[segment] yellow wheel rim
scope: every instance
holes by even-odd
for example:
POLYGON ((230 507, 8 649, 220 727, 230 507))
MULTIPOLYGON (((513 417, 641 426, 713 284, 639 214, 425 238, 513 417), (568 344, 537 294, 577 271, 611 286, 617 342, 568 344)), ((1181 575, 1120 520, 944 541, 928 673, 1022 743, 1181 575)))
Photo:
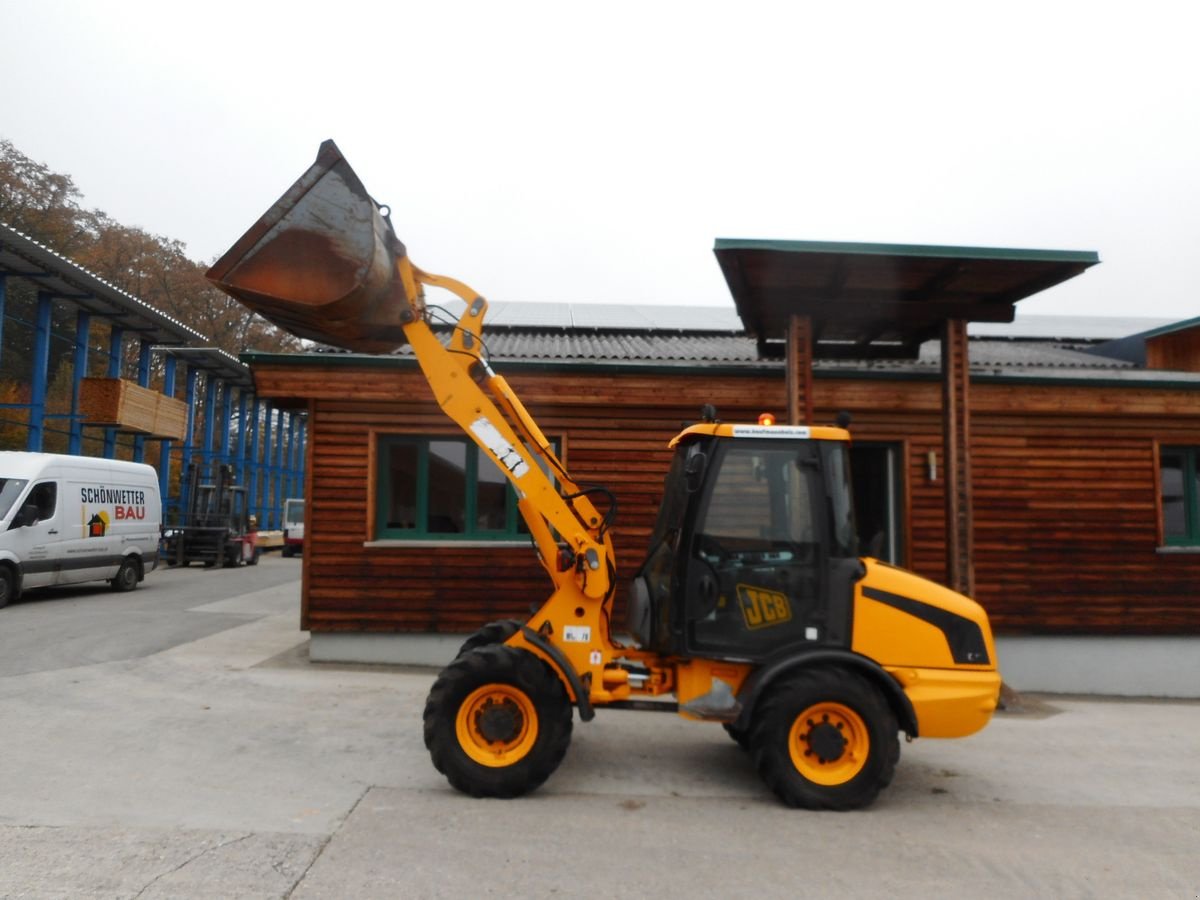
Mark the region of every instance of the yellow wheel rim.
POLYGON ((870 749, 870 738, 864 721, 860 715, 851 708, 837 702, 821 702, 809 707, 796 717, 789 732, 788 742, 791 758, 798 772, 809 781, 826 786, 846 784, 861 772, 867 761, 870 749))
POLYGON ((508 684, 488 684, 473 691, 460 706, 456 719, 457 740, 464 751, 474 762, 491 767, 503 767, 515 764, 529 753, 537 739, 537 715, 533 703, 523 691, 508 684))

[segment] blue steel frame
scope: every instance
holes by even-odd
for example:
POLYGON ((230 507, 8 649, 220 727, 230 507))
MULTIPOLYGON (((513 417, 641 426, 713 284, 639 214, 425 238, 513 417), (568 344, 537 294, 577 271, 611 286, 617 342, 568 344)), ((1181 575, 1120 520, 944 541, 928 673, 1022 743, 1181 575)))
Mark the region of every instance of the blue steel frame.
MULTIPOLYGON (((185 361, 187 419, 183 441, 161 440, 159 458, 159 481, 166 511, 187 506, 186 479, 180 479, 180 497, 169 498, 174 452, 184 468, 197 459, 204 463, 219 461, 233 466, 236 482, 247 488, 247 508, 265 528, 282 528, 283 499, 302 495, 305 486, 306 418, 263 401, 239 380, 227 381, 215 373, 227 370, 225 365, 214 370, 185 361), (202 443, 197 443, 197 415, 204 415, 202 443), (198 390, 199 377, 204 377, 203 397, 198 390), (216 427, 222 429, 218 444, 214 443, 216 427), (236 426, 238 432, 236 446, 231 433, 236 426), (235 390, 237 394, 236 419, 233 406, 235 390)), ((66 419, 62 433, 68 454, 82 455, 89 446, 81 405, 82 381, 87 377, 93 352, 106 359, 106 377, 122 378, 127 330, 117 318, 77 306, 74 336, 54 333, 55 310, 78 299, 38 288, 33 322, 20 321, 33 332, 29 403, 2 404, 4 408, 28 411, 29 421, 25 443, 27 450, 40 451, 46 447, 48 433, 60 433, 47 424, 54 419, 66 419), (71 353, 70 412, 50 414, 50 362, 60 357, 53 341, 64 342, 62 356, 71 353), (91 346, 96 322, 109 326, 108 346, 91 346)), ((151 387, 155 347, 148 335, 135 327, 139 337, 137 384, 151 387)), ((26 272, 0 271, 0 359, 11 295, 9 277, 26 278, 26 272)), ((163 354, 162 394, 174 398, 177 388, 177 360, 170 345, 159 349, 163 354)), ((130 448, 116 427, 103 428, 103 456, 112 459, 121 447, 130 448)), ((145 461, 147 436, 135 435, 131 439, 133 460, 145 461)))
MULTIPOLYGON (((150 384, 151 358, 152 354, 150 342, 143 339, 139 343, 138 377, 137 382, 139 386, 148 388, 150 384)), ((145 462, 145 437, 141 435, 135 435, 133 441, 132 461, 141 463, 145 462)))
POLYGON ((263 453, 262 458, 263 490, 260 500, 260 507, 263 512, 263 518, 259 520, 264 522, 267 529, 272 530, 272 519, 273 505, 271 460, 272 454, 272 439, 275 434, 274 419, 274 409, 268 400, 265 405, 264 426, 262 434, 263 453))
MULTIPOLYGON (((160 442, 159 471, 160 495, 163 500, 165 510, 171 508, 173 504, 169 499, 169 493, 172 441, 165 439, 160 442)), ((168 353, 163 360, 164 369, 163 382, 163 394, 174 399, 176 388, 176 359, 168 353)), ((189 419, 191 413, 189 407, 189 419)))
POLYGON ((49 354, 53 304, 52 296, 46 292, 39 291, 37 297, 35 336, 32 358, 30 413, 27 441, 27 450, 34 452, 41 452, 44 444, 45 411, 49 363, 49 354))
MULTIPOLYGON (((124 330, 113 324, 110 334, 108 357, 109 361, 106 374, 110 378, 120 378, 123 359, 123 346, 124 330)), ((112 460, 115 456, 117 432, 115 428, 106 428, 104 432, 104 457, 112 460)))
POLYGON ((80 309, 77 313, 73 368, 70 431, 68 453, 79 456, 82 452, 82 420, 79 406, 80 402, 81 382, 88 365, 90 328, 90 313, 80 309))

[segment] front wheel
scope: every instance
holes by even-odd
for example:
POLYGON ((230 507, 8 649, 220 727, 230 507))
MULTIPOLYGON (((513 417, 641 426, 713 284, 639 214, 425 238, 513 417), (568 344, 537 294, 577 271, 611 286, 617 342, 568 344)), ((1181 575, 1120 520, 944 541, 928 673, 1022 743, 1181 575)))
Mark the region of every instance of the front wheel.
POLYGON ((16 598, 16 581, 15 576, 12 570, 6 566, 0 566, 0 608, 3 608, 16 598))
POLYGON ((781 679, 762 700, 749 735, 751 753, 766 784, 789 806, 813 809, 855 810, 870 805, 892 778, 899 755, 898 725, 895 715, 878 690, 861 676, 841 668, 801 670, 781 679))
POLYGON ((466 652, 444 669, 430 691, 424 711, 424 739, 434 765, 456 789, 476 797, 515 797, 539 787, 556 769, 567 751, 572 731, 572 708, 560 678, 545 662, 526 650, 493 645, 466 652))
POLYGON ((494 644, 503 644, 518 631, 523 623, 514 619, 507 619, 490 622, 468 638, 461 646, 456 654, 456 658, 478 648, 494 644))
POLYGON ((113 590, 119 592, 127 592, 135 589, 139 581, 139 569, 136 560, 132 557, 126 557, 122 562, 116 574, 111 583, 113 590))

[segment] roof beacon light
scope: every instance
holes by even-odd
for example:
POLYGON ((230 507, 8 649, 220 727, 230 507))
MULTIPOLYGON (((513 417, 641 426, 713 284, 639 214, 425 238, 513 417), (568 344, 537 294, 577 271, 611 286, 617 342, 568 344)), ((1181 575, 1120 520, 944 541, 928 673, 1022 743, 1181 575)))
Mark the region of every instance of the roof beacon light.
POLYGON ((758 418, 758 424, 761 426, 774 426, 776 423, 775 415, 763 412, 758 418))

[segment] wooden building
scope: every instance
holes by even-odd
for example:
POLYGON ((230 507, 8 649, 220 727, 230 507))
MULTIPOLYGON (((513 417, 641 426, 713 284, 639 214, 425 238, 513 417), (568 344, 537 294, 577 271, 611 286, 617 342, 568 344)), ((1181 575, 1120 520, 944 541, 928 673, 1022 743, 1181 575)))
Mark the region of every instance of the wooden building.
MULTIPOLYGON (((976 597, 987 609, 1000 639, 1001 666, 1028 658, 1053 672, 1008 679, 1018 688, 1188 695, 1180 681, 1200 681, 1200 426, 1200 322, 1138 333, 1141 323, 1061 322, 1030 317, 1024 324, 981 327, 971 341, 970 443, 976 597), (1139 689, 1123 690, 1104 681, 1104 673, 1122 665, 1155 669, 1139 689)), ((402 351, 389 357, 348 354, 248 355, 259 395, 308 413, 307 541, 303 565, 302 627, 313 633, 313 657, 429 661, 420 644, 446 656, 463 634, 499 617, 523 616, 550 588, 520 528, 510 492, 436 406, 414 360, 402 351)), ((575 480, 607 485, 621 506, 615 531, 622 587, 640 564, 659 502, 670 438, 708 402, 728 421, 750 421, 787 407, 783 362, 761 359, 758 343, 743 333, 733 311, 513 305, 496 307, 486 336, 492 357, 548 435, 559 442, 575 480)), ((946 574, 941 396, 937 342, 927 342, 916 360, 818 362, 813 375, 814 422, 831 423, 840 410, 851 413, 860 528, 864 541, 880 534, 881 555, 936 580, 946 574)))

